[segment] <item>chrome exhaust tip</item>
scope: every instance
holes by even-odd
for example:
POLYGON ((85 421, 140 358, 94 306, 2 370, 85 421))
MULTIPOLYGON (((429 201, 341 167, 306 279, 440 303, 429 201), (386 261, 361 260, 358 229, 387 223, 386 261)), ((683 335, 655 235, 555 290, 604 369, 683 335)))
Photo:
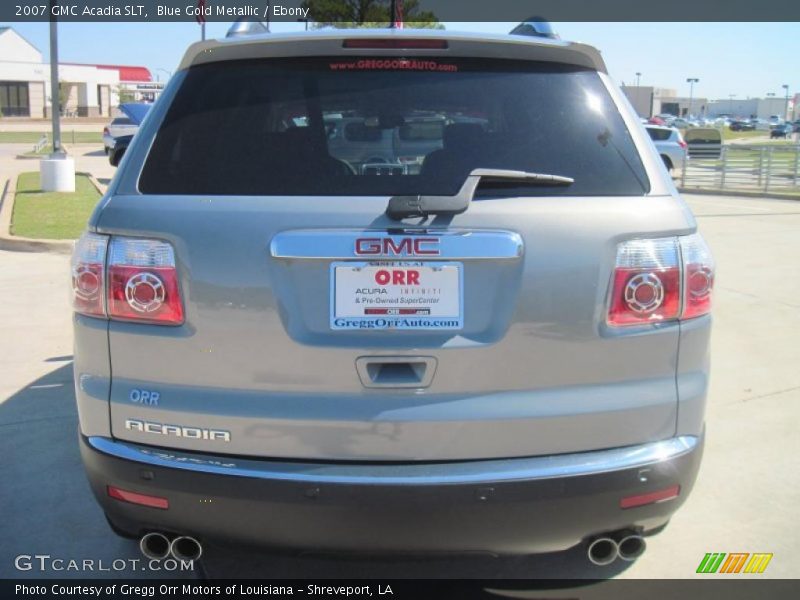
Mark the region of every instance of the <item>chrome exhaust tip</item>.
POLYGON ((199 541, 192 537, 188 536, 179 536, 174 539, 170 545, 169 552, 176 560, 192 561, 197 560, 202 556, 202 547, 199 541))
POLYGON ((140 540, 139 547, 142 554, 146 557, 152 560, 162 560, 166 558, 170 555, 170 551, 171 545, 169 539, 163 534, 156 532, 151 532, 144 535, 140 540))
POLYGON ((618 555, 618 546, 616 541, 609 537, 599 537, 592 540, 588 546, 587 551, 587 556, 592 563, 598 566, 604 566, 613 563, 616 559, 618 555))
POLYGON ((618 545, 618 554, 621 559, 627 561, 634 561, 643 554, 646 548, 646 542, 642 536, 634 534, 620 538, 617 543, 618 545))

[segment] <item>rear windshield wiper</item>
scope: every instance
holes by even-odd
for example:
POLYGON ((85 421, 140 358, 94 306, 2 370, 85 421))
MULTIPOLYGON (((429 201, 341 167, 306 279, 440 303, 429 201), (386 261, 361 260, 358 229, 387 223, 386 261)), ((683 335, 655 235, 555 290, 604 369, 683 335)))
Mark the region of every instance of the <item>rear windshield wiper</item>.
POLYGON ((573 178, 557 175, 513 170, 480 168, 471 171, 458 193, 453 196, 428 196, 424 195, 408 196, 395 196, 390 199, 386 212, 388 217, 395 220, 416 216, 426 217, 432 214, 459 214, 467 210, 481 180, 493 180, 507 182, 519 182, 529 185, 552 186, 568 186, 575 182, 573 178))

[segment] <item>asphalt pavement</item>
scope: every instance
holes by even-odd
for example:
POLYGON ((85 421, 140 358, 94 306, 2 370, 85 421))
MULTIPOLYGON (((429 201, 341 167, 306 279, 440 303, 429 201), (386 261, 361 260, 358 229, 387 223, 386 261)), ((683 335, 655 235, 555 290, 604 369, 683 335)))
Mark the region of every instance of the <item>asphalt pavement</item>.
MULTIPOLYGON (((183 577, 372 577, 376 578, 435 577, 524 578, 551 577, 690 578, 706 552, 769 552, 775 555, 762 577, 789 578, 800 576, 800 526, 798 522, 800 459, 800 342, 800 202, 715 196, 687 196, 718 263, 706 449, 700 476, 691 496, 663 533, 649 539, 647 552, 636 563, 617 563, 604 569, 591 566, 580 549, 542 556, 507 558, 484 557, 396 558, 284 555, 207 547, 203 562, 204 572, 176 573, 183 577)), ((67 301, 68 257, 53 254, 0 251, 0 451, 5 460, 0 463, 0 503, 4 515, 0 540, 0 577, 85 576, 86 572, 15 570, 15 556, 41 554, 68 559, 104 561, 141 558, 135 542, 119 539, 108 528, 84 478, 77 449, 77 419, 74 404, 70 314, 67 301)), ((138 568, 95 575, 163 576, 138 568)))

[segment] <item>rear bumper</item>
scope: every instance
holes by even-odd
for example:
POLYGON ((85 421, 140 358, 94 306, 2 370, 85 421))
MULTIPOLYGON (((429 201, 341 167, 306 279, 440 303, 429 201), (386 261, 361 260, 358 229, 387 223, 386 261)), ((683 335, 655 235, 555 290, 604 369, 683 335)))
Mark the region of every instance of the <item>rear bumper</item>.
POLYGON ((81 438, 81 454, 95 497, 115 524, 133 534, 151 530, 188 534, 221 542, 284 548, 384 552, 490 552, 500 554, 520 554, 563 550, 596 533, 630 527, 648 531, 663 525, 685 500, 694 483, 702 454, 703 437, 684 436, 660 442, 608 450, 533 458, 427 464, 338 464, 264 461, 188 453, 130 444, 97 437, 81 438), (161 510, 109 499, 106 485, 169 499, 169 509, 161 510), (671 500, 628 509, 620 509, 620 498, 664 489, 679 484, 681 495, 671 500))

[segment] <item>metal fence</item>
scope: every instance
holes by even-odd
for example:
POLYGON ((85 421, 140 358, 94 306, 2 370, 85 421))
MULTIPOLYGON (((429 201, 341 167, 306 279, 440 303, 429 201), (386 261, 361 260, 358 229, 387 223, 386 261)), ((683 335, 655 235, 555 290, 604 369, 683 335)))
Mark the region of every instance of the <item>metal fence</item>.
POLYGON ((49 142, 47 135, 43 134, 33 147, 33 153, 39 153, 49 142))
POLYGON ((680 185, 683 190, 701 189, 774 193, 793 193, 800 194, 800 144, 776 144, 755 146, 735 145, 723 146, 719 156, 712 158, 692 158, 684 162, 680 179, 680 185))

